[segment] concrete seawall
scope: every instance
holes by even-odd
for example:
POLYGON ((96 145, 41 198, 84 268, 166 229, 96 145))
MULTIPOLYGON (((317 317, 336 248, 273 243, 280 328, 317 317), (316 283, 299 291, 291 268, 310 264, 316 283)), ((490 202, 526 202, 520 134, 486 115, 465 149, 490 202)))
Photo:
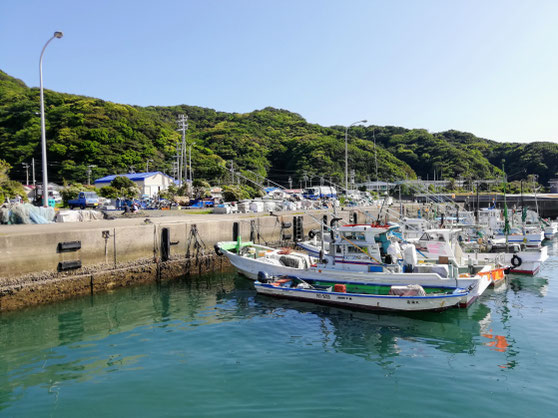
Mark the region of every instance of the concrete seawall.
MULTIPOLYGON (((307 214, 290 213, 277 216, 245 214, 235 215, 192 215, 106 220, 87 223, 35 225, 16 225, 0 226, 0 312, 109 289, 157 280, 163 280, 185 275, 221 271, 230 267, 226 258, 216 256, 212 248, 216 242, 232 240, 234 222, 238 223, 239 233, 243 240, 248 240, 251 236, 263 243, 277 244, 281 242, 282 222, 293 224, 293 216, 302 216, 305 234, 311 229, 319 227, 315 219, 323 215, 318 211, 311 216, 307 214), (168 261, 162 261, 161 244, 162 235, 165 228, 169 231, 171 245, 168 261), (82 266, 65 271, 73 262, 82 266)), ((348 222, 351 212, 342 211, 338 215, 348 222)), ((292 227, 282 232, 293 236, 292 227)), ((359 220, 364 221, 364 217, 359 214, 359 220)))

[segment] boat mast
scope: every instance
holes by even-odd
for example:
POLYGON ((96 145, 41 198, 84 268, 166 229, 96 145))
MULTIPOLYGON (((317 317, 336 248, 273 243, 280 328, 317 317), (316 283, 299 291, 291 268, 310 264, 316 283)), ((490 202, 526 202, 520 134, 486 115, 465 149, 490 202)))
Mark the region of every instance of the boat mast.
MULTIPOLYGON (((522 214, 524 209, 524 204, 523 187, 523 179, 521 179, 520 183, 521 201, 521 206, 522 214)), ((522 228, 524 227, 523 216, 522 217, 522 228)), ((513 216, 512 218, 512 223, 513 221, 513 216)))
POLYGON ((536 210, 538 218, 540 218, 538 206, 537 193, 537 189, 536 184, 537 184, 536 180, 538 179, 538 175, 536 174, 533 175, 533 180, 534 194, 535 198, 536 210))
POLYGON ((479 213, 480 209, 479 190, 479 183, 477 179, 476 184, 476 208, 475 215, 477 226, 479 223, 479 213))
POLYGON ((504 165, 505 161, 506 160, 502 159, 503 182, 504 188, 504 219, 505 217, 504 223, 505 221, 504 228, 505 238, 506 252, 508 252, 508 240, 509 228, 508 213, 507 209, 506 192, 506 177, 504 165))

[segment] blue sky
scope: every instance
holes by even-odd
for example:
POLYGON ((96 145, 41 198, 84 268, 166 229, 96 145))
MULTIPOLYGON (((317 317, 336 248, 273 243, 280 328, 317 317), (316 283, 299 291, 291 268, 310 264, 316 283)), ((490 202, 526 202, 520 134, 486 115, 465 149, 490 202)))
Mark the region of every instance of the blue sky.
POLYGON ((44 55, 44 88, 136 105, 165 105, 186 104, 242 113, 269 106, 295 111, 311 122, 326 125, 346 125, 364 118, 373 124, 422 128, 435 132, 454 128, 499 141, 558 141, 558 83, 558 1, 396 1, 290 1, 243 0, 151 1, 47 1, 1 0, 0 5, 0 69, 32 86, 39 86, 38 63, 41 48, 56 29, 64 32, 64 38, 52 41, 44 55))

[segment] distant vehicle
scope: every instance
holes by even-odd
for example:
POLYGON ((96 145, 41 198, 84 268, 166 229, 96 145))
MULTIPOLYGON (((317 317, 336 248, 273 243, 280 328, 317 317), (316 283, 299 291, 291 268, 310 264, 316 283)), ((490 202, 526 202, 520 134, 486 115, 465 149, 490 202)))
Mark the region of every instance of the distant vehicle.
POLYGON ((68 204, 71 210, 75 207, 79 207, 80 209, 84 209, 87 207, 95 207, 99 206, 99 199, 98 195, 94 192, 87 192, 83 191, 79 193, 79 194, 77 199, 68 200, 68 204))
POLYGON ((209 198, 204 198, 206 199, 191 199, 189 203, 189 207, 192 208, 199 208, 214 207, 214 200, 209 198))
POLYGON ((330 186, 315 186, 308 188, 304 189, 303 193, 303 197, 307 199, 314 200, 325 198, 337 198, 337 193, 335 188, 330 186))

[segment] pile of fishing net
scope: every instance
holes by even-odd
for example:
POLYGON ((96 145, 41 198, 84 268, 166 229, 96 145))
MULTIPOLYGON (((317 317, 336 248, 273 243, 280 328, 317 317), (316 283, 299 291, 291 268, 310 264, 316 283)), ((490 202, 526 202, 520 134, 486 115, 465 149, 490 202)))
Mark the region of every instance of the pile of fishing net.
POLYGON ((38 207, 28 203, 14 203, 16 204, 3 205, 0 209, 0 224, 45 224, 54 222, 55 212, 53 207, 38 207))
POLYGON ((56 223, 81 222, 87 222, 104 219, 103 213, 98 211, 92 210, 60 210, 56 216, 56 223))

